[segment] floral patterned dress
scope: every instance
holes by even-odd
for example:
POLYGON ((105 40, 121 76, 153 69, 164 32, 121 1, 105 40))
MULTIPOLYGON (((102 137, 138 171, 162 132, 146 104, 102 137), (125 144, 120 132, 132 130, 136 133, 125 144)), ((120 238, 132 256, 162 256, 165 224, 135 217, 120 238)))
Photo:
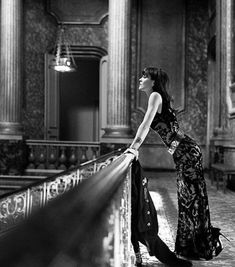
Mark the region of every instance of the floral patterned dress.
POLYGON ((174 111, 166 100, 162 96, 163 102, 161 114, 157 113, 151 125, 151 128, 158 133, 162 140, 173 157, 177 173, 178 214, 178 224, 175 248, 176 254, 193 259, 200 259, 202 258, 208 260, 219 254, 222 249, 219 239, 219 231, 220 229, 212 227, 211 223, 205 179, 204 179, 202 163, 202 154, 200 148, 194 140, 180 131, 176 116, 174 111), (172 152, 172 144, 178 135, 181 136, 177 145, 172 152))

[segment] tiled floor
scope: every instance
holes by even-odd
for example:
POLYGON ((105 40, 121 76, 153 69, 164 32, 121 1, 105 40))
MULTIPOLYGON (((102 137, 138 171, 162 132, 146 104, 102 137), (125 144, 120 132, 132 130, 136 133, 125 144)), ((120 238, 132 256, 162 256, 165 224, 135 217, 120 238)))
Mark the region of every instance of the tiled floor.
MULTIPOLYGON (((228 190, 226 194, 221 191, 217 191, 214 185, 212 186, 209 180, 206 178, 211 216, 211 221, 213 226, 221 228, 224 235, 229 238, 231 242, 229 242, 222 237, 222 241, 224 245, 224 249, 219 256, 209 261, 193 261, 193 266, 197 267, 201 266, 212 267, 235 267, 235 192, 228 190)), ((159 235, 173 251, 177 225, 177 208, 176 185, 176 173, 168 173, 146 172, 146 175, 149 179, 149 189, 158 213, 159 224, 160 226, 159 231, 159 235)), ((141 251, 144 263, 144 266, 149 266, 160 267, 165 265, 161 263, 154 257, 149 257, 148 253, 144 246, 141 246, 141 251)))

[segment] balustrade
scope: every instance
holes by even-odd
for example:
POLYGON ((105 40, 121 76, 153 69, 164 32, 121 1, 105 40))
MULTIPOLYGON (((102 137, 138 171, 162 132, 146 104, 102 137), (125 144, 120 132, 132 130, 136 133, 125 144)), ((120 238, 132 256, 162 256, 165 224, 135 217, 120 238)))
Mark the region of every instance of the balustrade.
POLYGON ((27 172, 30 172, 30 170, 66 170, 74 167, 89 160, 97 158, 100 154, 100 144, 96 142, 67 142, 48 140, 27 140, 27 144, 29 148, 29 155, 28 159, 29 163, 27 167, 27 172))
MULTIPOLYGON (((100 167, 100 171, 95 174, 85 181, 82 186, 78 186, 65 194, 64 193, 75 184, 79 182, 81 168, 75 171, 68 171, 53 180, 47 180, 47 183, 41 184, 25 191, 13 201, 9 198, 5 199, 5 203, 1 202, 1 217, 5 214, 12 215, 18 213, 19 220, 30 212, 25 210, 27 207, 25 204, 33 193, 37 196, 37 203, 35 200, 32 204, 39 207, 44 200, 44 203, 63 193, 61 197, 57 198, 48 205, 34 213, 34 216, 24 224, 20 224, 15 230, 5 235, 4 239, 0 239, 0 266, 4 265, 7 262, 8 267, 19 266, 29 267, 34 266, 92 266, 96 267, 109 266, 114 266, 130 267, 133 253, 131 247, 131 163, 134 157, 131 153, 119 156, 119 153, 112 157, 113 161, 106 157, 107 163, 112 163, 105 167, 96 161, 96 171, 100 167), (44 195, 37 195, 38 190, 48 192, 44 195), (14 251, 14 258, 11 252, 14 251), (24 213, 19 212, 24 209, 24 213)), ((31 209, 33 205, 28 205, 31 209)), ((90 165, 91 163, 82 165, 90 165)))
MULTIPOLYGON (((28 217, 29 214, 38 207, 43 207, 47 202, 64 193, 68 191, 80 183, 80 182, 94 174, 110 164, 120 153, 121 149, 119 152, 107 154, 98 158, 84 163, 79 165, 79 166, 50 177, 46 179, 42 182, 35 183, 24 189, 19 190, 12 194, 11 193, 4 195, 0 198, 0 233, 12 227, 19 221, 24 218, 28 217)), ((39 154, 40 164, 41 169, 45 165, 45 156, 42 156, 42 151, 44 147, 40 146, 39 154)), ((49 163, 55 163, 54 156, 48 159, 54 159, 51 161, 49 160, 49 163)), ((61 159, 60 163, 65 165, 65 161, 61 159)), ((76 160, 78 159, 73 157, 74 164, 76 160)), ((31 154, 30 158, 32 159, 35 157, 31 154)), ((95 151, 99 150, 96 147, 95 151)), ((33 149, 36 148, 32 146, 33 149)))

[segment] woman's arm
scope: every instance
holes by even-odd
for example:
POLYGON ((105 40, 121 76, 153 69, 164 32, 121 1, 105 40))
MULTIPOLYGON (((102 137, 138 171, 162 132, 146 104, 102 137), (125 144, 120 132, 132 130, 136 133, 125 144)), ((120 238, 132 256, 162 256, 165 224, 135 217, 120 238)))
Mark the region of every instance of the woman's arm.
POLYGON ((135 137, 130 147, 130 149, 133 149, 138 150, 141 144, 142 144, 146 137, 149 131, 150 127, 150 126, 157 111, 159 106, 162 102, 162 99, 160 94, 156 92, 155 92, 151 94, 149 98, 147 110, 145 114, 144 118, 138 129, 135 137))

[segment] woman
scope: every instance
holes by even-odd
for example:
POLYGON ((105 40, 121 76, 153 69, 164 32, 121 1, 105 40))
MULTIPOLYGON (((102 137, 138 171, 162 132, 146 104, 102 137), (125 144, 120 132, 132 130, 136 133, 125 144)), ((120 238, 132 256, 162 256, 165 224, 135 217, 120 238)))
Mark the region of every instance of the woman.
POLYGON ((177 175, 178 209, 178 227, 175 245, 175 254, 192 259, 202 259, 209 260, 218 255, 222 250, 222 246, 219 239, 220 229, 212 227, 210 220, 210 216, 208 203, 208 199, 205 180, 203 175, 202 160, 202 155, 200 148, 194 140, 180 130, 176 117, 175 112, 170 105, 171 99, 166 90, 169 82, 168 75, 163 70, 152 67, 144 68, 143 75, 140 79, 139 90, 145 92, 148 98, 148 107, 143 120, 138 129, 135 137, 128 151, 137 155, 138 150, 151 128, 160 136, 168 151, 172 155, 176 167, 177 175))

